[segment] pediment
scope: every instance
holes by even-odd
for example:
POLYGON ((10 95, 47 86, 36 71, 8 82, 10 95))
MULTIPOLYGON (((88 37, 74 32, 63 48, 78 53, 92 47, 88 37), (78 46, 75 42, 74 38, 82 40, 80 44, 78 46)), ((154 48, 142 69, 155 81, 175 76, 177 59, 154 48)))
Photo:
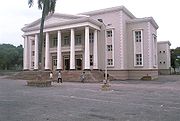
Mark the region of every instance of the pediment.
MULTIPOLYGON (((62 26, 61 27, 67 25, 70 26, 68 25, 78 24, 82 26, 82 24, 85 26, 89 25, 90 22, 92 24, 89 26, 94 25, 92 26, 99 30, 99 26, 102 26, 102 23, 90 18, 91 17, 79 15, 75 15, 59 14, 54 14, 50 16, 47 16, 44 24, 44 29, 50 28, 52 29, 54 27, 58 27, 62 26)), ((39 18, 38 20, 33 22, 30 24, 29 24, 22 28, 22 31, 25 32, 35 31, 36 29, 36 31, 40 29, 40 22, 41 22, 39 18)))
MULTIPOLYGON (((57 14, 50 15, 46 17, 44 25, 45 26, 58 23, 69 21, 75 19, 80 18, 80 16, 69 15, 63 14, 59 14, 55 13, 57 14)), ((25 26, 24 28, 29 28, 40 27, 41 21, 40 20, 42 19, 39 19, 25 26)))
MULTIPOLYGON (((53 24, 67 21, 72 20, 72 19, 67 18, 69 19, 65 18, 60 18, 60 16, 56 17, 58 16, 50 16, 52 17, 47 17, 45 21, 44 26, 51 24, 53 24)), ((39 27, 41 23, 39 22, 41 22, 39 18, 38 22, 35 23, 29 26, 28 27, 28 28, 35 27, 39 27)))
MULTIPOLYGON (((45 20, 44 26, 45 26, 49 25, 63 22, 68 21, 73 19, 66 19, 60 18, 52 17, 50 18, 45 20)), ((32 26, 35 27, 40 27, 40 21, 36 26, 32 26)))

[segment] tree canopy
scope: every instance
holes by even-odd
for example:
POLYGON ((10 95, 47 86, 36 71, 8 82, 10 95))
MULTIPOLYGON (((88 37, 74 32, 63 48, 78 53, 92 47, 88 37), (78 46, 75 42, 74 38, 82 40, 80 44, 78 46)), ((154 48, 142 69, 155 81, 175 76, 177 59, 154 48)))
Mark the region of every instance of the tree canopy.
POLYGON ((180 47, 175 48, 177 49, 171 49, 171 67, 174 68, 174 71, 176 67, 177 69, 180 65, 180 47))
POLYGON ((22 69, 23 61, 23 50, 22 45, 18 46, 17 47, 10 44, 0 44, 0 69, 3 70, 18 69, 22 69))

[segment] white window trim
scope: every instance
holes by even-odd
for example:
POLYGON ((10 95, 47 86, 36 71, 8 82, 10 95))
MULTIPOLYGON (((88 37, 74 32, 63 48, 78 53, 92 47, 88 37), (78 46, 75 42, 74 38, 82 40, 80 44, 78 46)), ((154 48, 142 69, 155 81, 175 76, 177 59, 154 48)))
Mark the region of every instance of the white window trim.
POLYGON ((157 35, 156 34, 152 34, 153 40, 153 63, 153 67, 156 68, 158 64, 157 57, 158 59, 157 54, 157 35), (156 47, 154 44, 154 37, 156 37, 156 43, 155 41, 156 45, 156 47), (156 55, 156 58, 154 58, 155 57, 156 55))
POLYGON ((113 36, 112 33, 112 29, 108 29, 107 31, 106 29, 106 34, 107 36, 105 37, 110 38, 113 36), (111 33, 108 33, 109 32, 111 33))
POLYGON ((112 43, 111 45, 107 45, 107 50, 108 52, 112 52, 112 43))
MULTIPOLYGON (((115 33, 114 32, 115 31, 114 28, 108 28, 108 29, 106 29, 106 32, 111 30, 112 31, 112 37, 111 38, 112 38, 112 43, 111 44, 112 44, 112 51, 109 51, 112 52, 112 58, 111 58, 113 60, 113 65, 109 65, 107 64, 107 67, 111 67, 111 68, 114 67, 114 64, 115 64, 115 59, 114 59, 114 39, 115 39, 115 33)), ((108 37, 106 36, 106 41, 107 41, 107 39, 108 37)), ((108 50, 106 50, 107 53, 109 52, 108 50)), ((107 58, 107 59, 110 59, 110 58, 107 58)), ((108 43, 106 42, 106 44, 108 43)), ((106 46, 107 46, 107 45, 106 46)))
POLYGON ((143 48, 144 48, 143 45, 143 29, 137 29, 133 30, 133 36, 134 50, 134 67, 143 67, 144 65, 144 61, 143 48), (141 43, 140 41, 141 45, 141 53, 136 53, 136 42, 137 44, 135 36, 135 31, 141 31, 141 43), (142 54, 142 65, 137 65, 136 62, 136 54, 142 54))
POLYGON ((89 43, 94 43, 94 33, 93 32, 89 32, 89 43))
POLYGON ((82 35, 80 34, 76 34, 75 37, 75 45, 81 45, 82 43, 82 35))
POLYGON ((108 67, 112 67, 114 65, 113 60, 112 58, 109 59, 108 57, 107 61, 107 65, 108 67), (112 59, 112 65, 108 65, 108 60, 109 60, 112 59))

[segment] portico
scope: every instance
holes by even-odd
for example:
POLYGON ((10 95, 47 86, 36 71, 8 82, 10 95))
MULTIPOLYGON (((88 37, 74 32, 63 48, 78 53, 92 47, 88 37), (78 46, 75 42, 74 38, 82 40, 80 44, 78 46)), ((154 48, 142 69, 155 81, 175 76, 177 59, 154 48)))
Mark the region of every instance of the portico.
MULTIPOLYGON (((44 58, 44 59, 42 63, 44 63, 44 70, 64 70, 66 69, 71 70, 75 70, 79 69, 83 70, 98 69, 98 57, 97 53, 98 49, 97 50, 98 33, 101 24, 91 20, 92 19, 87 18, 80 23, 75 23, 66 25, 62 25, 58 27, 47 27, 47 25, 45 25, 44 34, 44 45, 42 49, 45 52, 41 54, 44 58), (94 33, 91 36, 93 35, 93 64, 91 68, 90 64, 90 41, 89 39, 90 33, 94 33), (69 64, 69 68, 65 67, 68 63, 69 64)), ((38 49, 39 33, 38 35, 39 30, 36 30, 36 25, 35 27, 31 27, 23 28, 25 32, 24 37, 24 45, 25 49, 24 54, 24 69, 29 70, 37 70, 39 69, 38 64, 38 49), (27 55, 32 55, 32 58, 28 58, 30 57, 27 55)))

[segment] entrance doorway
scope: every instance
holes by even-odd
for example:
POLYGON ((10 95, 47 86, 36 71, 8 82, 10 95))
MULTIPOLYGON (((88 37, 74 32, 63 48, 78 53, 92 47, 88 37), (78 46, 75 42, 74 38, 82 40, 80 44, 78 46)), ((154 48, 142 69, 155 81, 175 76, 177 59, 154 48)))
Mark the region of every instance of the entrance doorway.
MULTIPOLYGON (((76 55, 75 58, 75 70, 82 70, 82 55, 76 55)), ((63 64, 64 68, 63 66, 64 70, 70 70, 70 56, 69 55, 65 55, 64 57, 63 55, 63 62, 64 60, 63 64)))
POLYGON ((70 70, 70 61, 69 57, 64 57, 64 70, 70 70))
POLYGON ((53 56, 52 59, 52 67, 53 69, 51 70, 55 71, 57 68, 57 56, 53 56))
POLYGON ((82 58, 76 58, 76 70, 82 70, 82 58))

